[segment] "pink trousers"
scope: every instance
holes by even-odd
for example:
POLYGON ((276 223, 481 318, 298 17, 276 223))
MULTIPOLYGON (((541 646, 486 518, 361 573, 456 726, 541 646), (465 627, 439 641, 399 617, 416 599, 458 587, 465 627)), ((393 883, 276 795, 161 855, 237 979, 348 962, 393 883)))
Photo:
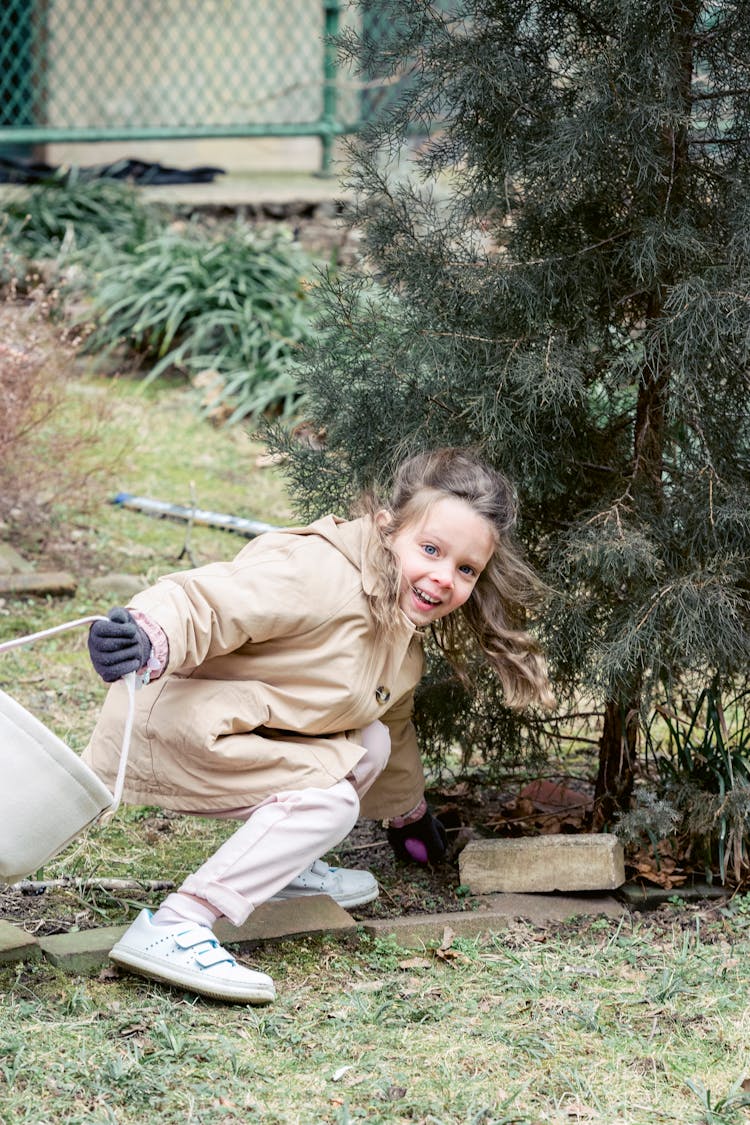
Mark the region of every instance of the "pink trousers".
POLYGON ((359 817, 360 799, 386 766, 390 752, 390 738, 387 726, 376 720, 361 732, 361 742, 367 751, 348 776, 327 789, 310 788, 283 792, 250 809, 236 810, 230 815, 247 821, 193 874, 183 882, 180 891, 204 900, 236 925, 240 925, 256 907, 269 899, 351 831, 359 817))

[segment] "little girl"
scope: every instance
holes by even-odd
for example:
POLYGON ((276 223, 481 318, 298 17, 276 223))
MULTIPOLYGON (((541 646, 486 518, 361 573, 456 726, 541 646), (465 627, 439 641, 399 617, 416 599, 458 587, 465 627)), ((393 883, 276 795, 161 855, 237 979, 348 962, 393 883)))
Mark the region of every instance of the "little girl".
POLYGON ((89 647, 95 670, 112 684, 84 760, 112 786, 127 703, 121 676, 135 669, 145 683, 139 692, 124 799, 194 814, 236 818, 244 824, 152 914, 145 909, 111 951, 113 961, 137 973, 216 998, 242 1003, 266 1003, 275 997, 272 978, 239 965, 214 937, 212 926, 222 915, 238 926, 261 902, 324 890, 350 907, 377 896, 377 884, 369 873, 330 869, 316 860, 350 833, 359 816, 387 819, 389 839, 400 857, 439 860, 446 840, 424 801, 424 777, 411 716, 414 690, 423 671, 422 641, 427 627, 459 673, 466 648, 476 645, 500 677, 509 706, 554 703, 542 657, 523 625, 526 609, 538 594, 538 584, 511 539, 516 507, 509 482, 465 450, 445 449, 412 457, 398 469, 390 501, 380 506, 370 497, 366 515, 347 521, 329 515, 302 529, 265 533, 245 546, 233 560, 167 576, 90 628, 89 647))

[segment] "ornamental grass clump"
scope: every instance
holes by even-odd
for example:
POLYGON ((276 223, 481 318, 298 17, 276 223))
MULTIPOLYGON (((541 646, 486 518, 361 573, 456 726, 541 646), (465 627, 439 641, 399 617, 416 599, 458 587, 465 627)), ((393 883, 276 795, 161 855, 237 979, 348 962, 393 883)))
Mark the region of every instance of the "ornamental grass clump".
POLYGON ((697 694, 682 701, 673 696, 665 705, 657 705, 644 731, 644 773, 650 780, 642 791, 637 791, 634 809, 620 819, 616 831, 625 841, 633 842, 641 832, 648 836, 657 855, 659 840, 671 839, 682 861, 696 868, 702 866, 709 881, 717 871, 721 882, 740 882, 750 869, 750 719, 748 715, 748 690, 722 692, 716 680, 697 694))
POLYGON ((2 208, 3 239, 7 247, 26 259, 43 260, 54 259, 77 260, 89 270, 110 258, 114 252, 132 248, 155 233, 164 218, 158 208, 144 204, 136 189, 120 181, 103 179, 85 179, 72 174, 56 177, 6 201, 2 208))
POLYGON ((238 224, 216 236, 191 225, 167 229, 120 257, 97 276, 87 317, 93 328, 86 342, 87 351, 105 353, 124 345, 150 364, 145 380, 150 383, 168 371, 179 371, 205 384, 207 372, 213 384, 211 413, 223 406, 226 421, 257 420, 266 413, 288 416, 300 396, 294 365, 297 349, 311 338, 315 303, 309 278, 313 268, 311 260, 294 244, 288 230, 261 232, 238 224))

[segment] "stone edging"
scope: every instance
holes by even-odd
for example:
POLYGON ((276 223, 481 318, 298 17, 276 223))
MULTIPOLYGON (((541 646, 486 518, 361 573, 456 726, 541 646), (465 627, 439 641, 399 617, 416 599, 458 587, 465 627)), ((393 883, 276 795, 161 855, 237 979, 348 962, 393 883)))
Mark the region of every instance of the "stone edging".
MULTIPOLYGON (((216 926, 217 937, 223 944, 248 946, 304 935, 334 934, 341 937, 355 936, 359 928, 372 937, 393 937, 398 944, 408 948, 423 948, 429 943, 442 941, 447 928, 455 936, 471 938, 498 931, 514 919, 526 919, 539 924, 565 920, 582 915, 603 915, 613 918, 628 916, 628 908, 611 896, 597 896, 496 894, 484 896, 478 910, 358 921, 325 894, 274 903, 267 903, 257 909, 243 926, 235 928, 224 920, 216 926)), ((71 974, 96 971, 107 964, 109 951, 127 926, 106 927, 36 938, 10 922, 0 920, 0 963, 35 961, 45 960, 71 974)))

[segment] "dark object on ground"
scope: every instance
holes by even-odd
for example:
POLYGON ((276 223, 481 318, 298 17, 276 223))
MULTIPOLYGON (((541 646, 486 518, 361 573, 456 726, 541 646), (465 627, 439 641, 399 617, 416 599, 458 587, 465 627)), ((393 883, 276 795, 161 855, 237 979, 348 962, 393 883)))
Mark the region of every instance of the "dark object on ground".
POLYGON ((74 178, 78 180, 109 179, 124 180, 134 184, 144 185, 213 182, 216 176, 226 174, 224 169, 211 166, 199 166, 188 169, 181 169, 129 158, 111 163, 84 167, 50 165, 42 161, 5 156, 0 158, 0 183, 35 184, 54 182, 63 184, 74 178))
POLYGON ((447 837, 444 827, 428 809, 420 819, 403 827, 388 827, 387 838, 397 858, 405 862, 411 862, 437 864, 444 859, 447 847, 447 837))

